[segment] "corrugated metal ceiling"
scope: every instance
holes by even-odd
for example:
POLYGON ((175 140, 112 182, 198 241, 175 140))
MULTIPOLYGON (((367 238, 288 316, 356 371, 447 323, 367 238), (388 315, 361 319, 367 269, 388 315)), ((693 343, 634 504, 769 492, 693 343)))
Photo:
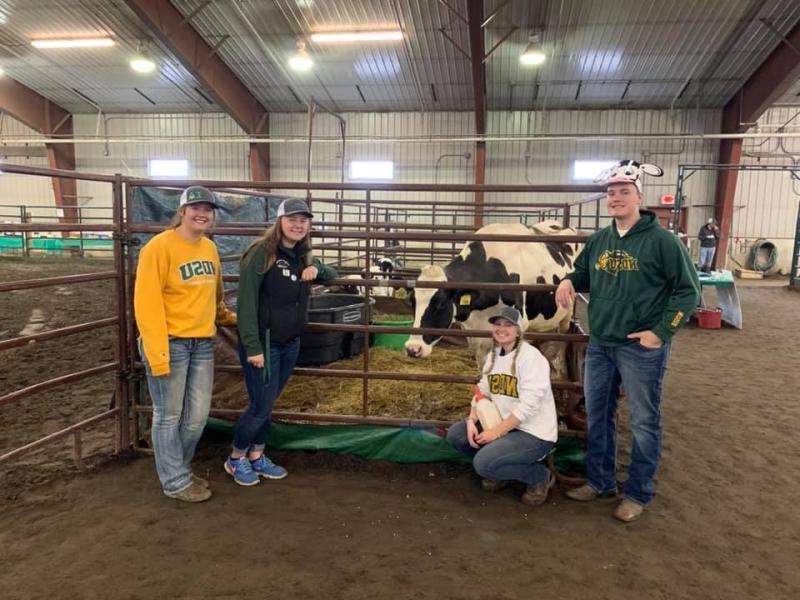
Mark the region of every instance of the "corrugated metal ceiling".
MULTIPOLYGON (((780 0, 484 0, 484 17, 495 14, 484 30, 487 51, 510 33, 486 62, 486 89, 489 110, 616 108, 721 107, 800 19, 800 1, 780 0), (521 67, 518 59, 531 32, 540 32, 548 60, 540 68, 521 67)), ((272 112, 305 110, 304 100, 312 97, 340 111, 472 110, 471 64, 458 48, 469 50, 465 0, 451 0, 443 1, 420 0, 171 0, 212 47, 224 39, 217 53, 250 90, 272 112), (406 31, 405 41, 372 45, 307 45, 317 65, 308 75, 290 71, 285 64, 299 40, 305 40, 311 32, 337 28, 398 27, 406 31)), ((219 110, 208 94, 170 51, 151 41, 150 46, 161 67, 157 75, 141 78, 130 71, 127 62, 140 40, 148 40, 147 29, 121 0, 0 0, 0 64, 10 76, 74 112, 143 112, 200 111, 219 110), (36 36, 111 34, 119 42, 113 49, 44 51, 31 48, 28 41, 36 36)), ((798 102, 799 82, 780 101, 798 102)))
POLYGON ((153 76, 139 76, 132 72, 128 64, 140 41, 149 39, 145 29, 122 3, 97 0, 0 0, 0 64, 9 76, 72 112, 93 112, 99 107, 105 112, 189 111, 200 112, 220 109, 199 91, 198 83, 176 58, 151 43, 150 50, 161 67, 153 76), (117 43, 112 48, 40 50, 31 47, 30 40, 45 37, 88 37, 106 35, 113 37, 117 43))

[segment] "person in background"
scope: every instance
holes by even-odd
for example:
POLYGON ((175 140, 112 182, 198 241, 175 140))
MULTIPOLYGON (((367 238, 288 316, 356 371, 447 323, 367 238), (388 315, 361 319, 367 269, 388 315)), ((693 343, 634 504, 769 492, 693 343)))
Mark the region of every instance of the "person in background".
POLYGON ((312 257, 310 246, 310 233, 312 214, 304 200, 290 198, 283 201, 276 212, 277 220, 245 252, 241 260, 237 307, 239 338, 239 354, 249 398, 249 406, 236 423, 231 452, 224 464, 224 469, 238 485, 253 486, 263 479, 281 479, 287 476, 287 471, 267 458, 264 453, 273 406, 289 379, 298 357, 300 338, 307 326, 307 309, 311 282, 328 280, 337 276, 336 271, 312 257))
POLYGON ((654 495, 654 478, 659 464, 661 449, 660 407, 663 378, 667 365, 672 337, 693 313, 700 298, 699 280, 687 250, 671 232, 659 226, 655 213, 641 209, 643 197, 640 173, 661 174, 660 167, 624 161, 611 170, 607 183, 607 209, 614 222, 590 236, 576 260, 574 272, 567 275, 556 290, 556 301, 564 308, 571 306, 577 290, 589 291, 588 319, 590 338, 585 357, 584 384, 588 430, 586 461, 587 484, 567 492, 569 499, 583 502, 616 495, 616 414, 621 384, 624 388, 631 414, 630 423, 633 438, 631 460, 622 500, 615 509, 614 516, 625 523, 638 519, 654 495))
POLYGON ((720 236, 719 229, 714 218, 709 218, 706 224, 701 227, 698 236, 700 242, 698 267, 702 272, 709 273, 712 269, 717 244, 720 236))
POLYGON ((482 487, 488 491, 495 491, 505 486, 511 481, 518 481, 527 485, 520 501, 530 505, 544 504, 556 478, 542 462, 554 449, 558 433, 557 417, 554 398, 551 387, 549 363, 540 351, 522 339, 522 316, 515 307, 503 307, 491 318, 494 347, 487 356, 478 387, 481 393, 490 398, 499 412, 502 422, 484 431, 477 420, 476 399, 473 399, 469 415, 466 420, 455 423, 448 430, 447 441, 455 449, 473 457, 473 468, 483 478, 482 487))
POLYGON ((191 186, 181 193, 178 211, 168 229, 152 238, 142 249, 138 263, 134 296, 135 317, 140 334, 139 348, 146 370, 148 387, 153 404, 152 439, 157 471, 165 496, 187 502, 200 502, 211 498, 208 482, 192 473, 191 463, 210 410, 214 371, 213 337, 216 332, 216 324, 236 325, 236 315, 225 308, 219 256, 215 244, 205 236, 214 223, 217 205, 215 195, 205 187, 191 186))

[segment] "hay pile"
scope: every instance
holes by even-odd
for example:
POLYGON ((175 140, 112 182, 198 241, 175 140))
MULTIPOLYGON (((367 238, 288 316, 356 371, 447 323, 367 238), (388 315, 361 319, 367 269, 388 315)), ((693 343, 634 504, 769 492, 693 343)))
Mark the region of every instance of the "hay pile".
MULTIPOLYGON (((470 385, 409 381, 369 380, 368 385, 369 415, 401 418, 450 420, 464 417, 469 409, 469 402, 472 394, 470 385)), ((275 411, 304 412, 358 415, 362 414, 362 380, 356 379, 307 377, 293 376, 276 404, 275 411)), ((429 359, 413 359, 406 357, 404 353, 379 347, 370 347, 370 371, 478 376, 478 370, 472 353, 464 349, 438 346, 429 359)), ((247 398, 242 376, 234 374, 220 373, 217 378, 212 406, 216 408, 233 408, 242 409, 247 406, 247 398)), ((363 355, 351 359, 338 361, 323 368, 361 370, 363 366, 363 355)))

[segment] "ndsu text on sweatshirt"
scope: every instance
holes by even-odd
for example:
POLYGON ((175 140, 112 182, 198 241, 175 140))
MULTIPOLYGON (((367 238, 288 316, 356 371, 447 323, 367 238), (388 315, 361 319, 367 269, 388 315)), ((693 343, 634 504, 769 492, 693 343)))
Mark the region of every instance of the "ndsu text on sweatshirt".
POLYGON ((215 243, 204 237, 195 242, 186 241, 173 229, 168 229, 152 238, 141 250, 138 263, 134 297, 135 318, 141 335, 144 352, 152 374, 156 376, 166 375, 170 372, 169 337, 188 338, 207 338, 216 335, 216 321, 223 325, 235 325, 235 314, 224 306, 220 262, 215 243))
MULTIPOLYGON (((558 434, 557 415, 550 380, 550 367, 547 360, 538 349, 524 341, 519 343, 515 351, 501 355, 501 348, 494 348, 495 357, 492 369, 488 374, 484 373, 478 385, 481 392, 491 399, 504 420, 513 414, 520 422, 517 428, 542 440, 556 442, 558 434), (512 365, 516 361, 516 374, 512 376, 512 365)), ((491 358, 491 353, 486 356, 487 361, 491 358)))
POLYGON ((590 237, 575 262, 575 271, 566 276, 578 291, 590 291, 588 314, 591 340, 601 345, 618 346, 631 343, 628 334, 651 329, 662 341, 667 341, 694 312, 700 299, 700 286, 697 274, 686 248, 675 235, 658 224, 655 213, 641 209, 639 221, 621 238, 614 224, 596 232, 590 237))

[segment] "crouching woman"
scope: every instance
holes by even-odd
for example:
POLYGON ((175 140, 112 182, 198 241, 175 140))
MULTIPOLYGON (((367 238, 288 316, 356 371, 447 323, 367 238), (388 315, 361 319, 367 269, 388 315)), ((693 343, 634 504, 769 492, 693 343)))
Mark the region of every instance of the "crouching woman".
POLYGON ((538 350, 522 339, 522 319, 519 311, 512 307, 503 307, 491 319, 494 347, 487 356, 478 387, 482 395, 494 404, 499 414, 500 422, 484 430, 478 420, 478 403, 488 400, 473 399, 468 418, 451 426, 446 437, 452 447, 473 457, 473 467, 482 479, 482 487, 488 491, 496 491, 512 481, 522 482, 527 487, 520 500, 528 505, 538 505, 545 502, 556 480, 542 461, 553 451, 557 437, 557 419, 554 399, 550 383, 550 370, 548 361, 538 350))

